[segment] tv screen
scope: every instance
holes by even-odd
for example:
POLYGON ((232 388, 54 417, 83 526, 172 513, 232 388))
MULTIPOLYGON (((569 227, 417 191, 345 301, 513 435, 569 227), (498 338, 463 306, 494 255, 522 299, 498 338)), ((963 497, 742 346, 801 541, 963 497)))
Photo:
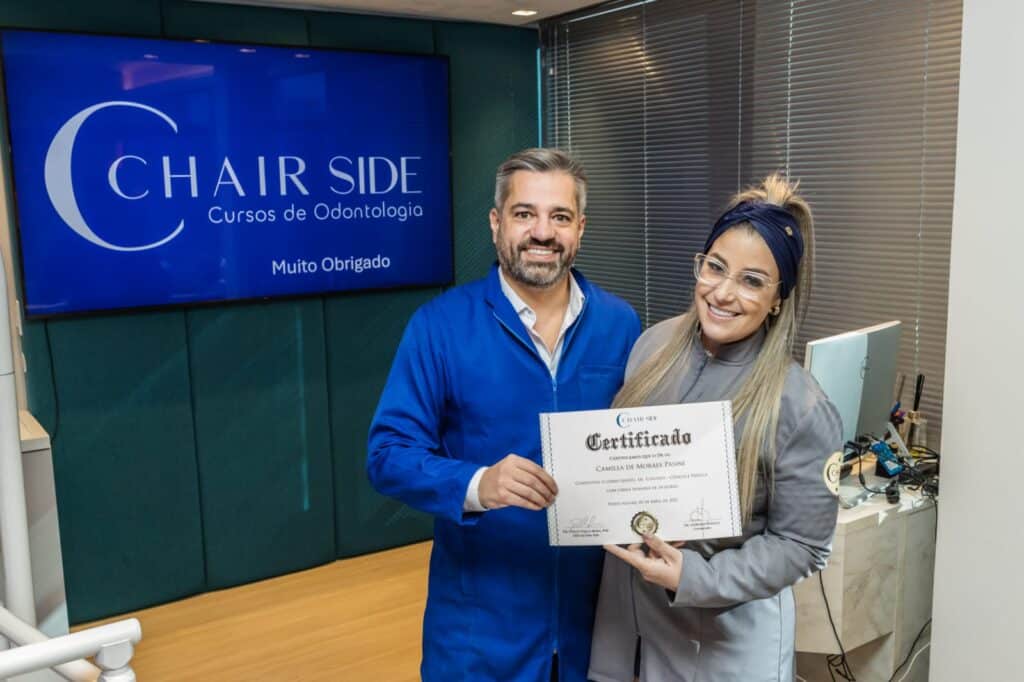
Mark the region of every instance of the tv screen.
POLYGON ((9 30, 0 32, 26 315, 36 317, 130 308, 444 284, 453 280, 448 61, 438 57, 9 30))

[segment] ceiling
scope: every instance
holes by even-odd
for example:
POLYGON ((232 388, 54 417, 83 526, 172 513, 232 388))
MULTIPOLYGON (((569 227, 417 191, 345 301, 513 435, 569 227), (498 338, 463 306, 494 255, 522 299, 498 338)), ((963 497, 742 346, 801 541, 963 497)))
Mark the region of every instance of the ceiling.
POLYGON ((565 13, 590 5, 598 4, 595 0, 202 0, 202 1, 279 7, 295 9, 306 9, 404 16, 409 17, 468 21, 501 24, 515 26, 530 26, 542 19, 565 13), (511 13, 520 9, 536 10, 538 14, 527 17, 517 16, 511 13))

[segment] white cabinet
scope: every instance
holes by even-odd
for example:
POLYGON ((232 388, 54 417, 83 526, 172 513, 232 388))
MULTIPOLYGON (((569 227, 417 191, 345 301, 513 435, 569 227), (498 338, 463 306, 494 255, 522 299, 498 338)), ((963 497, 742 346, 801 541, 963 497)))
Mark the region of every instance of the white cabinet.
MULTIPOLYGON (((853 509, 840 510, 831 559, 821 576, 835 625, 857 679, 864 682, 889 680, 894 670, 905 658, 914 639, 931 614, 935 543, 936 508, 933 502, 904 489, 899 504, 889 504, 883 495, 877 495, 853 509)), ((826 660, 827 655, 839 653, 822 594, 822 585, 817 574, 795 585, 794 592, 797 605, 797 674, 807 682, 830 681, 826 660)), ((923 681, 928 679, 928 650, 918 657, 906 682, 923 681)), ((917 647, 929 641, 927 631, 917 647)))

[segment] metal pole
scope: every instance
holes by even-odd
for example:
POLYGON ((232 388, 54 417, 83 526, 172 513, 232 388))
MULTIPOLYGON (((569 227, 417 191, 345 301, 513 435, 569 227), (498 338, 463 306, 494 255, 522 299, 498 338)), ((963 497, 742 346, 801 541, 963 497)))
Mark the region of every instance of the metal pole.
POLYGON ((53 667, 60 664, 95 655, 108 647, 118 652, 111 664, 101 666, 108 670, 115 665, 126 667, 125 654, 130 658, 130 653, 142 637, 141 628, 138 620, 134 618, 92 628, 41 642, 18 647, 0 654, 0 676, 12 676, 53 667))
MULTIPOLYGON (((49 637, 35 628, 23 622, 6 609, 0 607, 0 634, 15 647, 49 641, 49 637)), ((53 670, 66 679, 78 682, 95 682, 99 677, 102 671, 97 667, 85 660, 75 660, 53 666, 53 670)), ((5 651, 0 651, 0 658, 6 655, 5 651)))
POLYGON ((29 536, 16 395, 14 369, 8 312, 9 302, 3 261, 0 257, 0 546, 2 550, 5 579, 4 588, 4 600, 12 613, 31 626, 36 624, 36 618, 31 567, 29 536))

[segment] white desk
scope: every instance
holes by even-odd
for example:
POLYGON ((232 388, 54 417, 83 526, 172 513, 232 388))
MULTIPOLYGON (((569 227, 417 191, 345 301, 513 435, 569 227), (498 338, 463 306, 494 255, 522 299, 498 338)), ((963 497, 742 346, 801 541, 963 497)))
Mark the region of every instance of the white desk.
MULTIPOLYGON (((840 509, 832 554, 828 566, 821 574, 833 619, 853 670, 859 682, 887 681, 906 656, 914 639, 931 614, 936 513, 934 502, 902 487, 900 504, 890 505, 883 495, 876 495, 852 509, 840 509)), ((795 585, 794 591, 797 605, 797 625, 796 642, 798 675, 809 682, 830 681, 825 655, 840 653, 827 615, 818 574, 795 585)), ((928 679, 928 650, 918 657, 907 682, 922 682, 928 679)), ((844 490, 854 491, 860 483, 844 481, 844 490)), ((868 479, 868 486, 884 487, 884 481, 868 479)), ((917 647, 931 640, 927 631, 917 647)))

